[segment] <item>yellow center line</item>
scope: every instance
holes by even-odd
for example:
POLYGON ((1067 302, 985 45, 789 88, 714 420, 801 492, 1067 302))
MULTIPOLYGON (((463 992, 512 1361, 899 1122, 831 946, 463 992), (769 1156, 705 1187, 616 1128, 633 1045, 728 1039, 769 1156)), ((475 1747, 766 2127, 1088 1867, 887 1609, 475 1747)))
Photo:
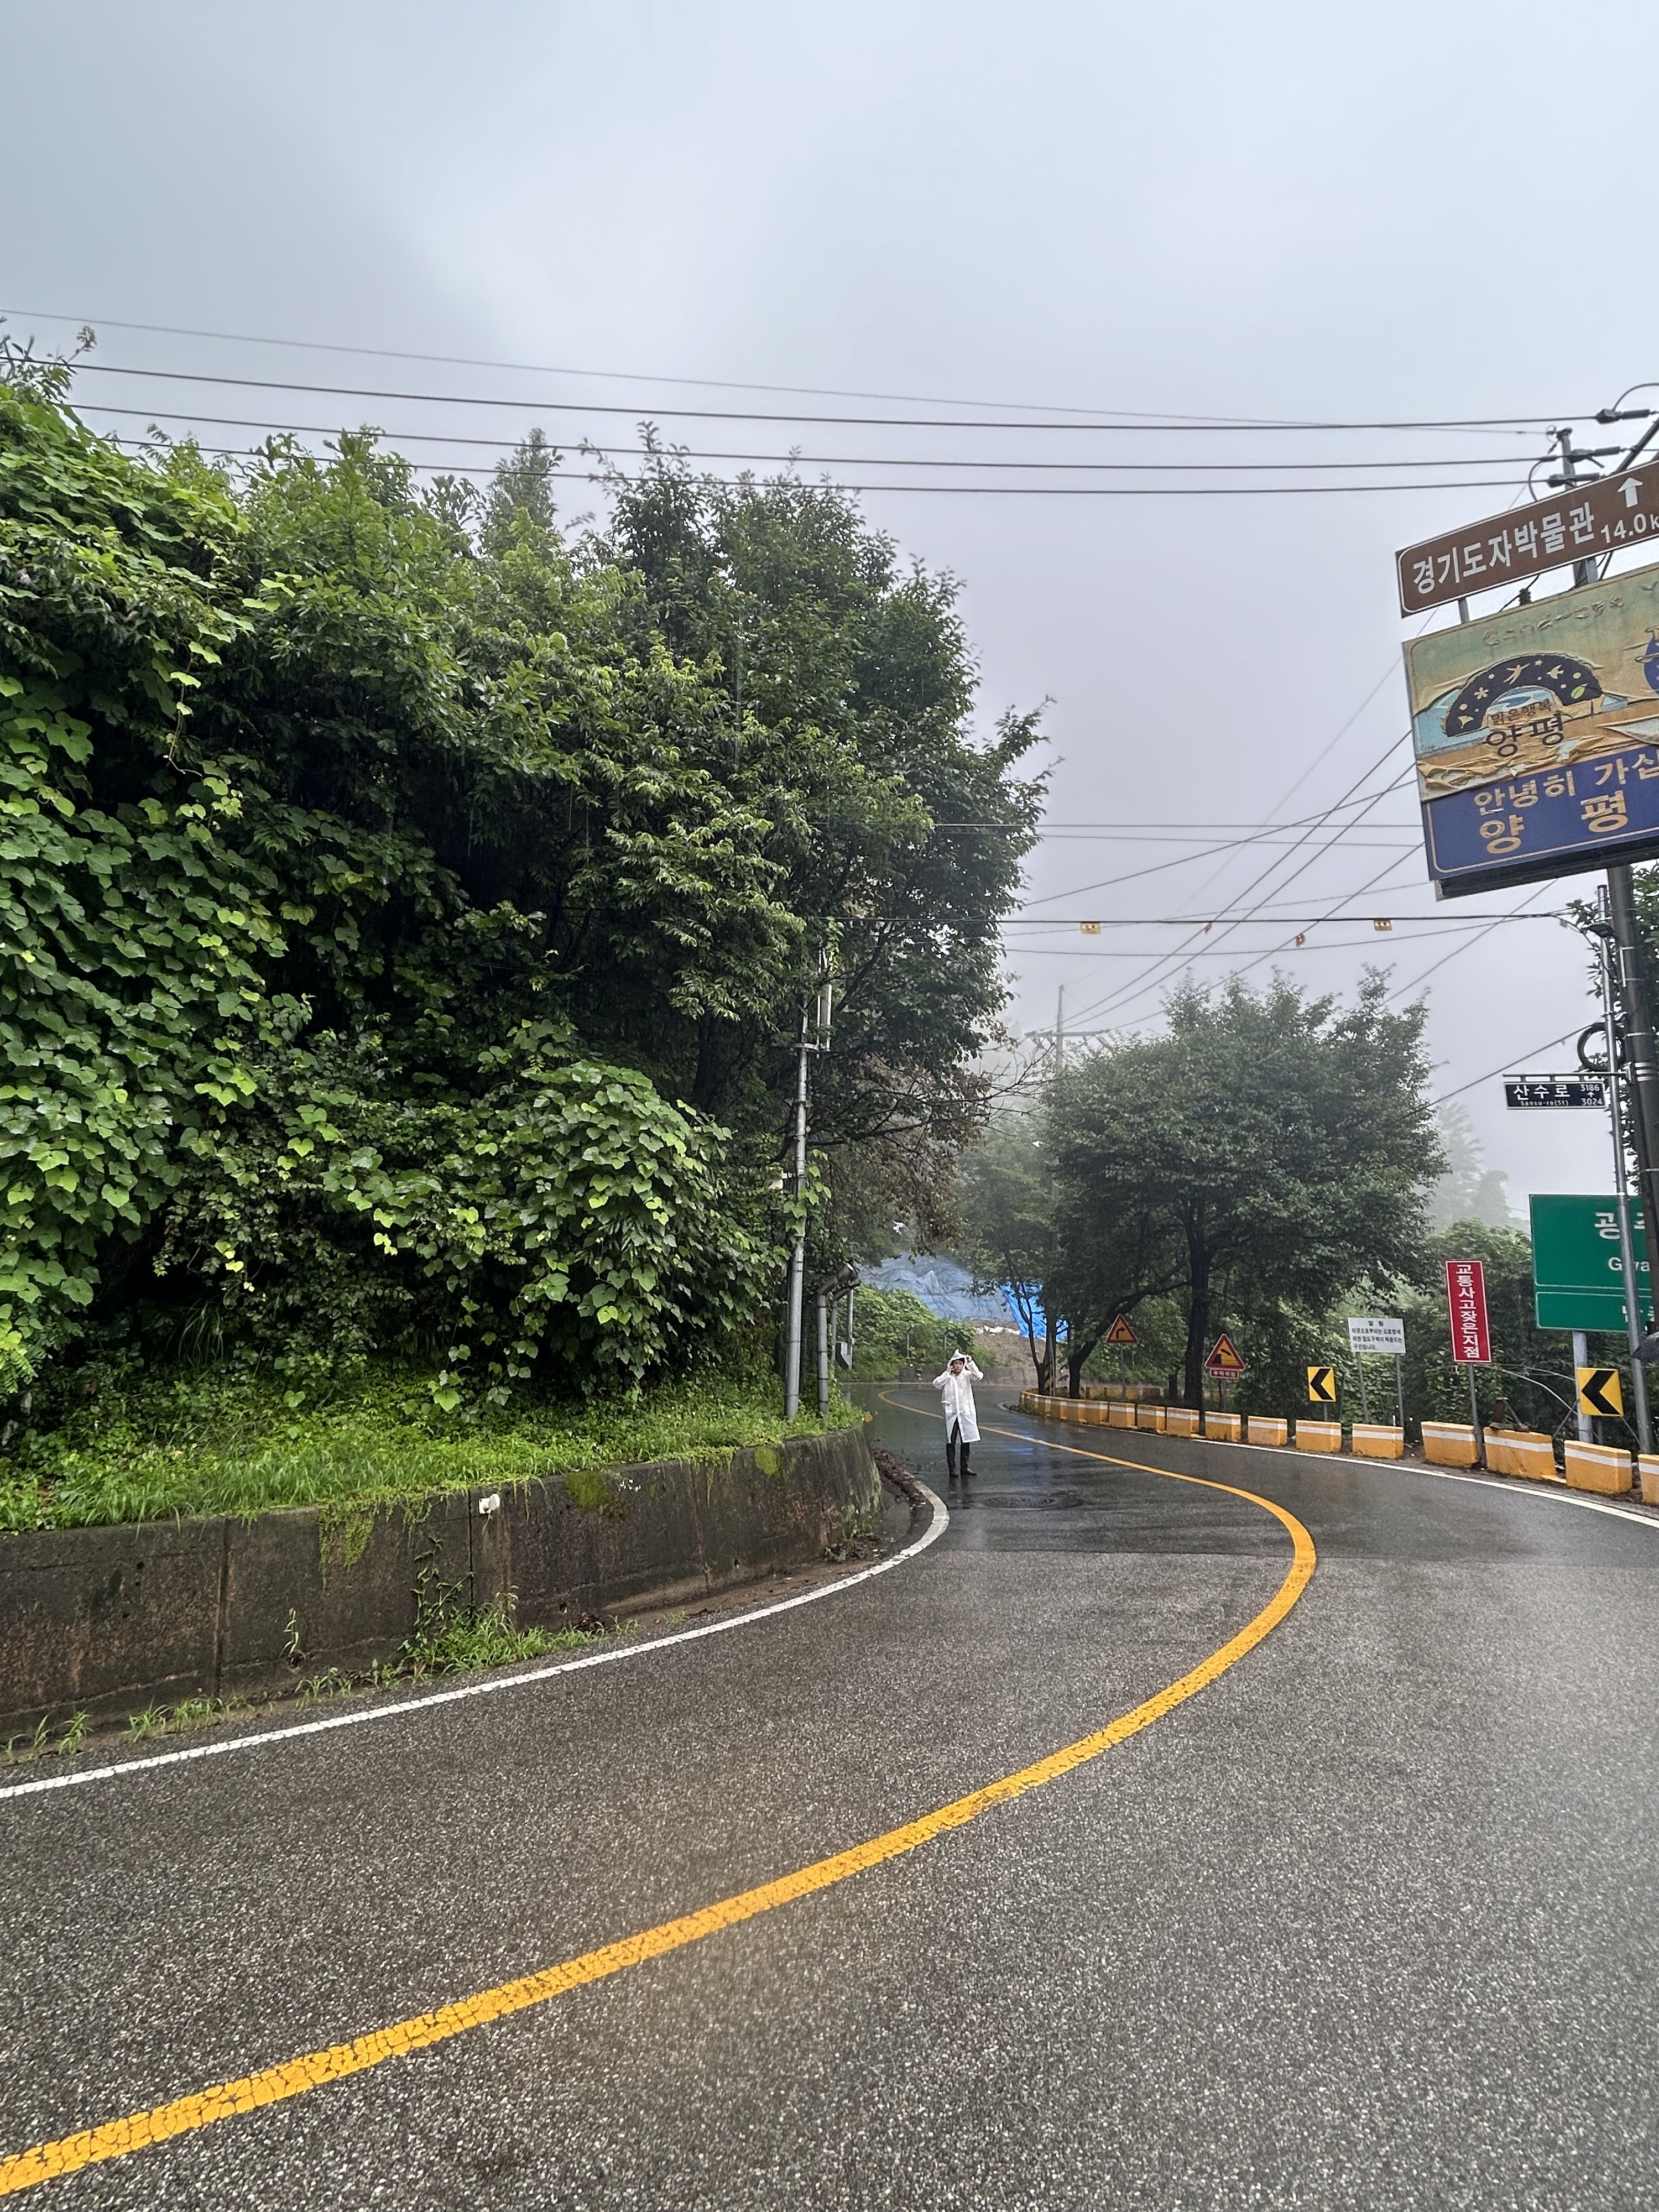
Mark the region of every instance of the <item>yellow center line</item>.
POLYGON ((1226 1492, 1263 1508, 1283 1525, 1293 1540, 1293 1560, 1273 1598, 1240 1632, 1187 1674, 1109 1725, 898 1827, 774 1880, 556 1965, 373 2032, 0 2159, 0 2195, 15 2193, 345 2079, 656 1959, 915 1850, 988 1811, 1073 1771, 1126 1741, 1213 1682, 1262 1641, 1297 1603, 1317 1563, 1312 1540, 1300 1521, 1270 1499, 1232 1486, 1043 1438, 1051 1449, 1226 1492))

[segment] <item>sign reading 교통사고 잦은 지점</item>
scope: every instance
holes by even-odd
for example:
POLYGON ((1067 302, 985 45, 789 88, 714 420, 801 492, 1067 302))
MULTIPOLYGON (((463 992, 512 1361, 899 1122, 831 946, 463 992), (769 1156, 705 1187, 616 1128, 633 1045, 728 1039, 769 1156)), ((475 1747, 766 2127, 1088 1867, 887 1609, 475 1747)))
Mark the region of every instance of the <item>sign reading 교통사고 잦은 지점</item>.
POLYGON ((1449 1260, 1445 1264, 1454 1361, 1466 1364, 1491 1364, 1491 1344, 1482 1262, 1473 1260, 1449 1260))
POLYGON ((1659 853, 1659 566, 1650 566, 1414 639, 1405 648, 1414 752, 1430 876, 1443 896, 1582 871, 1659 853))

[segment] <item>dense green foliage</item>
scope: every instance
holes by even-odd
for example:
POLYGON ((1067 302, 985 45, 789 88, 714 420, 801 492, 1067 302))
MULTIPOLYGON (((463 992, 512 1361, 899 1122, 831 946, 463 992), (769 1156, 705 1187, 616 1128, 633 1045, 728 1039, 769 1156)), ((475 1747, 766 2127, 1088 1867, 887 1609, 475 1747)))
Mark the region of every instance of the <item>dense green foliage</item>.
POLYGON ((863 1287, 856 1294, 854 1375, 860 1378, 886 1379, 896 1376, 905 1366, 914 1366, 928 1379, 942 1370, 954 1350, 975 1347, 975 1332, 968 1326, 937 1316, 913 1291, 863 1287))
POLYGON ((82 428, 42 375, 0 385, 0 1148, 8 1215, 0 1255, 0 1389, 19 1393, 63 1360, 191 1358, 413 1361, 440 1409, 471 1415, 532 1382, 557 1394, 726 1358, 771 1300, 789 1218, 776 1182, 799 1006, 829 954, 840 984, 834 1052, 819 1065, 818 1188, 848 1197, 814 1219, 815 1248, 833 1255, 890 1188, 939 1212, 945 1158, 981 1110, 969 1063, 995 1025, 995 939, 1038 801, 1012 775, 1032 732, 1015 723, 988 747, 970 742, 971 668, 948 580, 907 572, 840 495, 789 482, 730 490, 660 462, 618 495, 609 538, 566 543, 552 522, 553 455, 532 439, 482 500, 452 482, 421 495, 406 465, 362 434, 324 464, 279 440, 236 482, 182 447, 128 459, 82 428))

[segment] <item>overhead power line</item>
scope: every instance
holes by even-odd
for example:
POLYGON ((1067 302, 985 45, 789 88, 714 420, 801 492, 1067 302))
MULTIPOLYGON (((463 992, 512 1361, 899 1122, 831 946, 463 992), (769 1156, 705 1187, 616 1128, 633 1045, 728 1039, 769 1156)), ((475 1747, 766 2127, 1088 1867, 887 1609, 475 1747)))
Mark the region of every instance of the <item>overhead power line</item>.
MULTIPOLYGON (((901 493, 915 495, 1098 499, 1127 498, 1285 496, 1471 489, 1486 490, 1511 489, 1518 480, 1435 480, 1428 482, 1275 485, 1088 485, 853 483, 838 477, 829 480, 836 489, 859 494, 901 493)), ((561 469, 556 481, 611 486, 635 481, 615 471, 579 471, 561 469)), ((451 475, 493 475, 490 465, 410 461, 411 468, 451 475)), ((208 447, 202 450, 227 458, 264 459, 258 448, 208 447)), ((146 441, 117 437, 112 443, 142 451, 146 441)), ((737 479, 716 479, 734 486, 737 479)))
MULTIPOLYGON (((1535 432, 1546 421, 1539 416, 1432 420, 1310 420, 1262 422, 1139 421, 1113 422, 1079 419, 1036 422, 960 417, 884 417, 750 410, 674 407, 647 408, 644 412, 676 419, 787 422, 909 428, 994 429, 1190 434, 1370 432, 1513 427, 1535 432)), ((76 374, 119 375, 157 381, 202 384, 224 388, 305 392, 322 396, 552 413, 640 416, 640 404, 428 392, 231 375, 217 372, 167 369, 81 360, 73 364, 76 374)))
MULTIPOLYGON (((1323 461, 1159 461, 1039 460, 957 457, 809 454, 797 451, 760 453, 676 447, 671 449, 671 458, 806 465, 953 468, 1121 473, 1318 473, 1348 469, 1374 471, 1462 466, 1493 467, 1508 464, 1493 455, 1466 455, 1387 459, 1344 459, 1323 461)), ((302 424, 204 414, 185 410, 149 410, 94 401, 85 403, 100 413, 155 422, 177 422, 297 435, 339 436, 339 424, 302 424)), ((381 428, 380 434, 394 442, 440 444, 514 453, 523 440, 480 436, 445 431, 428 432, 381 428)), ((652 458, 659 449, 646 447, 589 447, 585 441, 581 450, 632 458, 652 458)))
POLYGON ((1528 1049, 1525 1054, 1507 1059, 1497 1066, 1447 1092, 1441 1094, 1430 1103, 1435 1106, 1442 1105, 1498 1075, 1524 1068, 1540 1053, 1581 1034, 1585 1024, 1576 1024, 1571 1030, 1528 1049))
MULTIPOLYGON (((1203 415, 1175 410, 1148 410, 1024 401, 987 400, 787 385, 501 361, 320 341, 228 332, 18 307, 0 307, 0 314, 94 328, 110 328, 232 343, 262 345, 343 355, 355 358, 406 361, 429 365, 457 366, 507 373, 560 375, 611 381, 665 384, 690 388, 749 391, 786 396, 836 398, 912 405, 1014 408, 1037 413, 1085 415, 1167 425, 1266 429, 1321 427, 1272 418, 1203 415)), ((1515 428, 1517 434, 1592 417, 1559 412, 1520 418, 1463 418, 1451 422, 1367 427, 1445 428, 1515 428)))

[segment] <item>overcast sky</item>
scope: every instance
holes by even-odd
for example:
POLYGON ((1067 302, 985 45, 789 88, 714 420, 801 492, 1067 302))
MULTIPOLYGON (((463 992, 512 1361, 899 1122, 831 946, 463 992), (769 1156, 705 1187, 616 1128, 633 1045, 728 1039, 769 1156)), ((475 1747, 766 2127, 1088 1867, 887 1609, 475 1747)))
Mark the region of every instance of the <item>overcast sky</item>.
MULTIPOLYGON (((1113 485, 1114 497, 871 490, 865 509, 910 552, 957 573, 983 673, 982 719, 1048 699, 1053 827, 1157 825, 1126 838, 1053 835, 1033 860, 1030 896, 1062 924, 1008 933, 1020 1023, 1052 1024, 1059 986, 1079 1028, 1153 1020, 1176 947, 1207 978, 1237 964, 1342 990, 1376 957, 1406 987, 1425 972, 1443 1091, 1504 1066, 1565 1066, 1554 1036, 1589 1020, 1580 945, 1548 919, 1468 925, 1528 902, 1524 892, 1439 905, 1429 895, 1407 783, 1334 833, 1192 857, 1248 826, 1301 820, 1392 786, 1408 762, 1391 555, 1401 544, 1510 505, 1550 424, 1659 375, 1653 296, 1638 253, 1650 168, 1650 6, 1532 4, 1189 5, 700 4, 242 4, 0 0, 9 92, 0 297, 15 331, 62 337, 48 310, 97 325, 100 362, 539 403, 545 413, 83 379, 89 419, 138 430, 100 404, 427 432, 422 457, 489 461, 459 435, 631 439, 635 415, 702 451, 826 455, 848 483, 1037 483, 1035 473, 923 466, 962 459, 1182 464, 1143 484, 1250 483, 1244 464, 1343 463, 1312 482, 1432 481, 1434 488, 1277 496, 1121 496, 1135 475, 1048 471, 1048 483, 1113 485), (1527 417, 1520 428, 1310 433, 1031 427, 1050 414, 1352 422, 1527 417), (125 331, 119 321, 544 366, 514 374, 125 331), (1015 421, 1008 431, 688 421, 673 406, 1015 421), (902 405, 704 390, 677 378, 906 396, 902 405), (1266 901, 1268 917, 1195 936, 1158 921, 1243 911, 1266 901), (1085 939, 1077 919, 1135 919, 1085 939)), ((1597 1115, 1505 1115, 1495 1079, 1462 1094, 1511 1191, 1605 1188, 1609 1141, 1597 1115)), ((1533 894, 1547 909, 1589 879, 1533 894)))

